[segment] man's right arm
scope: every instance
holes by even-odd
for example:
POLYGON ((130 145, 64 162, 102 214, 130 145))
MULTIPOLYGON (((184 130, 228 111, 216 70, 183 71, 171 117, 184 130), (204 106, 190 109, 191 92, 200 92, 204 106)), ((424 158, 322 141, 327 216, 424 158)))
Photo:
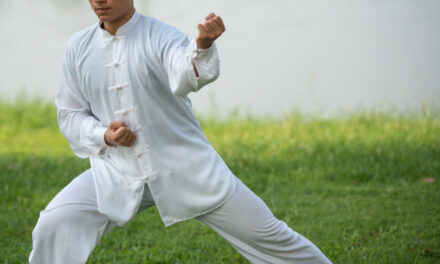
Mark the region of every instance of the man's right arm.
POLYGON ((60 130, 67 140, 75 154, 81 158, 85 158, 93 156, 104 156, 107 152, 109 146, 105 143, 104 136, 107 128, 92 114, 89 103, 84 97, 79 88, 79 84, 75 69, 75 55, 71 45, 68 45, 64 54, 59 81, 56 93, 55 102, 57 109, 57 119, 60 130))
POLYGON ((136 135, 120 121, 111 121, 108 128, 96 118, 91 111, 90 105, 81 92, 76 74, 74 58, 76 57, 73 50, 68 46, 64 55, 61 72, 57 89, 55 101, 57 109, 57 118, 59 127, 62 133, 68 141, 74 153, 81 158, 85 158, 95 156, 103 157, 107 155, 109 147, 117 145, 126 146, 132 145, 136 139, 136 135))

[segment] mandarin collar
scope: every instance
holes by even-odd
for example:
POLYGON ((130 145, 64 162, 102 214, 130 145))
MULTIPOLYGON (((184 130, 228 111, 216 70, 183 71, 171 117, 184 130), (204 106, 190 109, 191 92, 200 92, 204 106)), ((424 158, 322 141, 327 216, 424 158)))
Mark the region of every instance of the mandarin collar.
MULTIPOLYGON (((131 18, 124 24, 117 29, 115 36, 120 36, 124 35, 129 31, 131 30, 138 20, 140 16, 140 14, 135 10, 131 18)), ((98 26, 101 31, 104 38, 113 38, 113 35, 112 35, 106 30, 102 28, 103 21, 99 21, 98 26)))

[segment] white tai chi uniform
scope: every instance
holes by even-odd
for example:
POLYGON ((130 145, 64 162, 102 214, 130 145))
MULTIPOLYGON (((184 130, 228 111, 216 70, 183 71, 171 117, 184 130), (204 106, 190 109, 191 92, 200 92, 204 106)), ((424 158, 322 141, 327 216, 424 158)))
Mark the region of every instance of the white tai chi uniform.
POLYGON ((205 50, 197 49, 195 41, 189 42, 185 35, 173 27, 157 20, 135 12, 131 19, 117 30, 115 36, 111 35, 98 24, 76 33, 69 41, 63 61, 60 80, 55 101, 57 107, 60 130, 66 138, 77 156, 90 159, 91 168, 73 181, 59 193, 42 213, 33 233, 33 248, 30 258, 30 263, 84 263, 102 235, 114 225, 124 226, 139 210, 155 204, 162 220, 166 226, 191 218, 197 218, 224 237, 247 258, 256 263, 330 263, 323 254, 309 241, 296 233, 274 217, 264 203, 242 184, 229 169, 205 137, 193 113, 190 101, 186 95, 215 80, 219 73, 219 60, 215 45, 205 50), (104 133, 109 123, 114 120, 121 120, 138 135, 135 143, 129 147, 118 146, 110 148, 104 141, 104 133), (193 64, 197 67, 199 77, 195 76, 193 64))

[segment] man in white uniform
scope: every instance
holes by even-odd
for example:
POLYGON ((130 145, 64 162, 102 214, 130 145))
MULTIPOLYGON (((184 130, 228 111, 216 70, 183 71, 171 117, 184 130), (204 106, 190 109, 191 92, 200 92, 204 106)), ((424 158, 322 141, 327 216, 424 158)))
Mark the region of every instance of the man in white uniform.
POLYGON ((91 168, 77 177, 58 194, 41 213, 33 234, 33 248, 29 259, 30 263, 84 263, 104 233, 116 225, 123 226, 140 211, 153 205, 157 207, 162 220, 166 226, 192 218, 198 219, 221 235, 246 258, 254 263, 331 263, 315 245, 274 217, 269 208, 232 173, 206 139, 194 114, 187 94, 198 90, 219 76, 219 60, 214 42, 225 30, 222 19, 213 13, 207 17, 205 23, 198 25, 199 35, 191 42, 178 29, 136 12, 132 0, 89 0, 100 22, 73 35, 68 44, 64 56, 59 84, 55 101, 59 126, 77 156, 90 159, 91 168))

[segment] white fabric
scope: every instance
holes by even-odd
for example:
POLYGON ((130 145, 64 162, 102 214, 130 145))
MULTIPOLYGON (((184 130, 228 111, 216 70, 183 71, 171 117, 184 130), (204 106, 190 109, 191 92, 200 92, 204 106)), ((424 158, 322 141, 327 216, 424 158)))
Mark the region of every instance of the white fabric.
POLYGON ((209 212, 224 203, 232 194, 235 188, 234 176, 204 135, 193 113, 190 100, 186 95, 215 80, 219 74, 219 60, 215 45, 205 50, 197 49, 194 40, 190 43, 185 35, 172 26, 135 12, 131 19, 113 36, 96 24, 73 35, 68 44, 63 61, 61 75, 55 101, 57 109, 59 127, 77 156, 90 159, 97 195, 98 210, 122 227, 136 214, 147 182, 163 222, 167 226, 209 212), (110 121, 121 120, 138 135, 136 142, 130 147, 110 147, 105 144, 103 135, 110 121), (198 69, 199 77, 194 76, 193 62, 198 69))
MULTIPOLYGON (((283 222, 275 218, 265 203, 243 184, 240 180, 236 178, 237 186, 236 190, 230 198, 220 207, 196 218, 211 228, 222 236, 247 259, 253 263, 287 263, 310 264, 331 263, 313 243, 291 229, 283 222)), ((38 222, 32 234, 33 242, 33 248, 29 260, 31 264, 50 264, 61 263, 65 264, 86 263, 90 254, 104 233, 108 232, 115 224, 106 216, 98 212, 96 196, 91 170, 88 170, 76 178, 59 193, 40 214, 38 222)), ((147 186, 144 192, 140 211, 155 204, 147 186)), ((148 230, 148 222, 144 227, 148 230)))

